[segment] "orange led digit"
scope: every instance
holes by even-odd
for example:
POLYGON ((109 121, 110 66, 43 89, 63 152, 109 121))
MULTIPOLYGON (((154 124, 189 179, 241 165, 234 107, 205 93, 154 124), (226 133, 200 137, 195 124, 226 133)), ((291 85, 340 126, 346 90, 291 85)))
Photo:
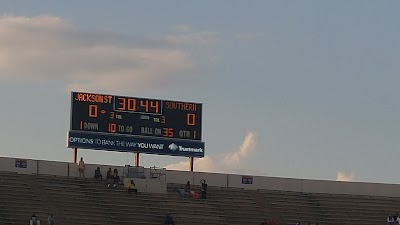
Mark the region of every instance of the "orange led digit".
POLYGON ((89 117, 95 118, 99 115, 97 115, 98 110, 98 106, 96 105, 89 105, 89 117))
POLYGON ((155 113, 159 113, 159 101, 155 100, 157 101, 150 101, 150 107, 155 109, 155 113))
POLYGON ((140 106, 143 107, 145 107, 145 112, 147 113, 149 111, 149 107, 148 100, 141 100, 140 102, 140 106))
POLYGON ((121 107, 116 108, 119 110, 126 110, 126 98, 122 98, 120 97, 117 99, 122 101, 117 104, 121 105, 121 107))
POLYGON ((128 103, 127 110, 132 111, 136 111, 136 99, 129 98, 128 101, 128 103))
POLYGON ((187 125, 191 126, 195 126, 195 114, 191 113, 188 113, 187 116, 187 125))

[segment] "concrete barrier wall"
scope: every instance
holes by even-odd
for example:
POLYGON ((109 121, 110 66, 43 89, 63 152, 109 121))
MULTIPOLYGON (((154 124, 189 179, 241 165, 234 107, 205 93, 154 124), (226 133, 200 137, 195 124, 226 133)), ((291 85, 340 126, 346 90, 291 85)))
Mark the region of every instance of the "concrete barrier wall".
POLYGON ((200 172, 196 172, 192 174, 194 175, 192 184, 197 185, 201 185, 200 182, 203 179, 205 179, 208 185, 211 186, 228 187, 227 178, 228 175, 226 174, 210 173, 200 172))
POLYGON ((183 171, 167 170, 166 172, 167 182, 170 183, 186 184, 187 180, 188 182, 189 180, 192 185, 194 182, 194 173, 189 171, 183 171))
POLYGON ((330 193, 343 194, 362 195, 383 196, 387 196, 400 197, 400 185, 396 184, 381 184, 375 183, 353 182, 344 182, 330 181, 308 180, 303 180, 303 191, 313 193, 330 193))
MULTIPOLYGON (((272 177, 252 176, 252 184, 243 184, 242 181, 243 176, 234 174, 205 173, 201 172, 179 171, 169 170, 165 171, 166 175, 157 179, 150 179, 150 169, 146 167, 144 171, 147 179, 134 179, 141 189, 143 185, 145 189, 154 192, 162 192, 166 188, 166 183, 178 183, 184 185, 188 180, 193 185, 200 185, 200 179, 206 179, 209 186, 216 186, 241 188, 250 190, 265 189, 317 193, 347 194, 358 195, 383 196, 389 196, 400 197, 400 185, 396 184, 365 183, 361 182, 340 182, 334 181, 312 180, 272 177)), ((16 160, 21 160, 14 158, 0 157, 0 171, 16 172, 24 174, 47 174, 52 175, 77 177, 78 173, 77 164, 73 163, 26 159, 27 164, 26 168, 18 168, 15 166, 16 160)), ((123 176, 123 166, 100 165, 94 164, 86 164, 86 177, 91 178, 94 176, 94 172, 97 167, 100 167, 104 179, 105 179, 108 168, 114 169, 118 169, 120 176, 123 176)))
POLYGON ((38 173, 40 174, 44 174, 62 176, 68 176, 68 164, 64 162, 48 161, 35 161, 38 162, 38 173))
POLYGON ((258 185, 257 189, 266 189, 288 191, 293 191, 302 192, 303 190, 303 180, 301 179, 284 178, 272 177, 257 177, 257 182, 256 184, 258 185))
POLYGON ((36 174, 37 172, 37 161, 35 160, 28 159, 24 159, 22 160, 27 160, 27 167, 25 168, 19 168, 15 167, 15 163, 17 158, 12 158, 0 157, 0 171, 19 172, 17 173, 28 174, 36 174))
POLYGON ((166 180, 152 179, 145 179, 146 181, 146 190, 147 192, 156 193, 166 193, 167 191, 167 182, 166 180))
POLYGON ((229 187, 233 187, 246 189, 251 190, 259 189, 259 187, 260 187, 255 178, 255 176, 253 176, 253 184, 243 184, 242 181, 242 175, 230 174, 228 175, 227 176, 227 182, 229 187))

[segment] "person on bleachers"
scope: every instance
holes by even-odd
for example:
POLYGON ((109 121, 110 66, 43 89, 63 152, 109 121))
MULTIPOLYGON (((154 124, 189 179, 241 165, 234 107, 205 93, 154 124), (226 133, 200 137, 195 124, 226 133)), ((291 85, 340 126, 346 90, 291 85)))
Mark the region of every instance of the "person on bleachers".
POLYGON ((393 214, 393 224, 399 224, 397 222, 398 216, 396 213, 394 216, 393 214))
POLYGON ((116 184, 114 179, 108 179, 107 182, 107 187, 110 188, 116 188, 117 186, 117 184, 116 184))
POLYGON ((200 182, 202 186, 201 191, 201 197, 199 198, 203 199, 206 199, 207 197, 207 190, 208 184, 207 186, 206 180, 202 179, 200 182))
POLYGON ((174 221, 171 215, 169 214, 168 213, 165 217, 164 221, 164 225, 175 225, 174 221))
POLYGON ((35 214, 34 212, 33 215, 31 217, 30 221, 30 225, 40 225, 40 220, 39 219, 35 214))
POLYGON ((118 174, 118 170, 116 169, 114 169, 114 177, 113 175, 114 181, 117 185, 118 184, 121 182, 120 178, 118 174))
POLYGON ((390 225, 394 225, 395 223, 394 217, 391 215, 390 214, 387 218, 387 224, 390 225))
POLYGON ((302 225, 301 222, 299 222, 294 225, 302 225))
POLYGON ((185 191, 189 193, 190 193, 191 189, 191 186, 189 181, 188 180, 185 186, 185 191))
POLYGON ((81 177, 85 178, 85 164, 83 160, 83 157, 81 157, 80 162, 79 160, 78 167, 79 177, 81 177))
POLYGON ((109 179, 114 179, 113 175, 112 174, 111 168, 109 168, 108 172, 107 170, 106 178, 107 182, 109 179))
POLYGON ((187 193, 185 189, 182 185, 178 190, 179 194, 184 198, 191 196, 190 195, 190 194, 188 191, 187 193))
POLYGON ((55 218, 53 214, 50 214, 48 217, 48 225, 55 225, 55 218))
POLYGON ((264 219, 264 222, 261 223, 261 225, 268 225, 267 219, 264 219))
POLYGON ((199 194, 193 190, 191 190, 190 193, 193 199, 199 199, 200 198, 200 194, 199 194))
POLYGON ((129 194, 133 191, 136 195, 138 192, 136 186, 133 180, 132 179, 128 186, 128 194, 129 194))
POLYGON ((94 177, 97 181, 99 179, 102 180, 102 175, 99 167, 97 167, 96 171, 95 169, 94 177))
POLYGON ((399 224, 400 224, 400 216, 397 216, 396 223, 399 224))

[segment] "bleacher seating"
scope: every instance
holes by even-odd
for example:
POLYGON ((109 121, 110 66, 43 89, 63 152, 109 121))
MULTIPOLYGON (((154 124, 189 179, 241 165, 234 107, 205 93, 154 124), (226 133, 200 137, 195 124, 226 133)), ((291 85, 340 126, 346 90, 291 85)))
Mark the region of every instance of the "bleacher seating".
POLYGON ((395 214, 400 207, 400 198, 388 197, 369 196, 320 193, 307 193, 284 191, 260 190, 258 191, 263 198, 266 205, 265 208, 270 207, 272 211, 279 214, 285 224, 294 224, 300 221, 307 224, 330 225, 386 225, 386 217, 390 214, 395 214))
MULTIPOLYGON (((124 189, 108 189, 105 183, 91 179, 42 175, 27 175, 5 172, 0 172, 0 225, 19 225, 28 224, 30 217, 34 211, 45 224, 48 214, 53 213, 58 221, 57 225, 108 225, 112 224, 125 225, 131 224, 146 225, 153 225, 162 224, 164 216, 169 213, 173 216, 177 225, 258 225, 266 218, 274 218, 281 224, 292 225, 301 220, 304 224, 333 225, 384 225, 386 217, 390 214, 395 214, 400 207, 400 198, 387 197, 329 194, 322 194, 269 190, 245 190, 238 188, 214 187, 209 185, 208 200, 183 198, 177 193, 177 188, 182 184, 168 184, 167 194, 151 193, 128 194, 124 189)), ((201 186, 197 185, 193 187, 199 192, 201 186)))
POLYGON ((400 198, 379 197, 365 196, 330 194, 311 194, 311 199, 316 202, 326 211, 325 220, 329 222, 329 224, 336 224, 340 222, 340 224, 365 225, 386 225, 385 219, 388 215, 397 213, 400 206, 400 198))
MULTIPOLYGON (((256 202, 250 193, 237 188, 229 188, 215 187, 209 186, 208 189, 207 200, 198 200, 194 202, 202 202, 206 203, 207 207, 212 209, 210 212, 214 215, 219 215, 221 221, 217 224, 242 225, 259 225, 265 217, 260 206, 256 202)), ((176 196, 182 200, 177 194, 177 190, 182 184, 169 184, 168 188, 170 195, 176 196)), ((192 187, 199 193, 202 187, 196 185, 192 187)), ((201 215, 204 215, 204 211, 201 212, 201 215)), ((207 217, 210 215, 206 215, 202 217, 207 217)))
POLYGON ((0 212, 3 216, 0 216, 0 224, 5 225, 11 224, 15 225, 26 224, 28 223, 32 213, 36 213, 39 219, 47 222, 47 216, 50 211, 47 205, 32 186, 30 186, 32 177, 28 176, 19 175, 14 173, 3 173, 3 171, 0 175, 1 176, 0 183, 0 212))
POLYGON ((310 194, 303 193, 297 192, 284 191, 262 190, 258 190, 259 193, 264 203, 263 207, 278 214, 281 221, 286 224, 294 224, 300 221, 306 221, 312 224, 321 223, 326 222, 322 219, 325 217, 325 213, 323 211, 318 205, 311 201, 310 194))

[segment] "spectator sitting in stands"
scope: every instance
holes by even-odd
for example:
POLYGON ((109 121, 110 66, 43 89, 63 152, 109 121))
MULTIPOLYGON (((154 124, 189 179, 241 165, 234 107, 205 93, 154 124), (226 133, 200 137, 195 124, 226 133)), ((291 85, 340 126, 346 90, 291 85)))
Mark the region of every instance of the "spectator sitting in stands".
POLYGON ((299 222, 294 225, 302 225, 301 222, 299 222))
POLYGON ((175 224, 171 215, 169 214, 168 214, 165 216, 164 225, 175 225, 175 224))
POLYGON ((268 219, 264 219, 264 222, 261 223, 261 225, 268 225, 267 220, 268 219))
POLYGON ((114 179, 112 178, 111 178, 107 180, 107 187, 109 188, 113 187, 111 188, 116 188, 117 186, 117 184, 116 184, 114 179))
POLYGON ((120 177, 118 175, 118 170, 116 169, 114 169, 114 177, 113 175, 114 181, 117 185, 118 184, 121 182, 120 179, 120 177))
POLYGON ((48 218, 48 225, 55 225, 55 218, 53 214, 50 214, 48 218))
POLYGON ((398 215, 396 220, 397 224, 400 224, 400 217, 398 215))
POLYGON ((133 191, 136 195, 138 192, 136 186, 133 180, 132 179, 128 186, 128 194, 129 194, 133 191))
POLYGON ((395 223, 394 217, 391 215, 390 214, 387 218, 387 224, 390 225, 394 225, 395 223))
POLYGON ((31 217, 30 221, 30 225, 40 225, 40 221, 36 215, 35 214, 34 212, 33 215, 31 217))
POLYGON ((191 189, 191 186, 189 181, 188 180, 185 186, 185 191, 188 193, 190 193, 191 189))
POLYGON ((190 194, 187 192, 186 191, 182 185, 178 190, 179 194, 184 198, 189 197, 190 194))
POLYGON ((114 179, 113 175, 112 174, 111 168, 109 168, 108 172, 107 170, 106 178, 107 182, 109 179, 114 179))
POLYGON ((99 167, 97 167, 97 169, 95 171, 94 177, 97 181, 98 179, 102 180, 102 175, 99 167))
POLYGON ((398 215, 396 214, 394 215, 393 216, 393 224, 398 224, 397 221, 398 215))
POLYGON ((190 192, 190 193, 193 199, 199 199, 200 195, 193 190, 191 191, 190 192))

